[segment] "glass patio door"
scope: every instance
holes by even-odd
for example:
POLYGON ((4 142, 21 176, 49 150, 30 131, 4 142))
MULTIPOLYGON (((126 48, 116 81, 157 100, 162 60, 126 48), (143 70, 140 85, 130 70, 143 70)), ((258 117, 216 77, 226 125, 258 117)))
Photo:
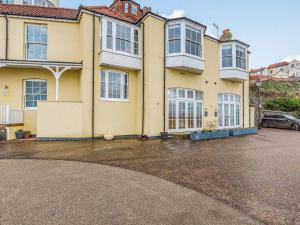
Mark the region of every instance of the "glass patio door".
POLYGON ((186 132, 198 130, 202 129, 203 111, 202 95, 201 92, 187 89, 170 89, 169 92, 169 132, 186 132))

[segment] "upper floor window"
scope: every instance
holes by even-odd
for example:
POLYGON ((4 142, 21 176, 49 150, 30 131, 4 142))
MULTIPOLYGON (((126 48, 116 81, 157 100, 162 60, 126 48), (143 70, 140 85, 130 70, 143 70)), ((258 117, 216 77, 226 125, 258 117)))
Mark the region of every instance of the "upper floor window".
POLYGON ((116 50, 128 53, 132 52, 131 51, 131 29, 128 27, 121 25, 117 24, 116 27, 116 50))
POLYGON ((192 55, 200 57, 202 57, 201 31, 187 26, 186 29, 186 53, 192 55))
POLYGON ((182 55, 197 58, 203 59, 203 37, 205 28, 198 24, 193 23, 184 19, 180 19, 169 22, 166 32, 167 40, 166 46, 167 46, 166 50, 168 55, 176 54, 177 56, 182 55))
POLYGON ((232 53, 233 53, 232 49, 232 45, 223 45, 222 48, 222 65, 223 69, 225 67, 232 67, 233 65, 233 57, 232 53))
POLYGON ((107 24, 107 46, 105 46, 109 49, 112 49, 113 47, 113 33, 112 22, 108 21, 107 24))
POLYGON ((230 68, 235 68, 243 70, 247 70, 247 45, 241 44, 240 43, 236 41, 231 41, 233 42, 227 42, 222 44, 221 47, 221 64, 222 68, 227 68, 232 69, 230 68))
POLYGON ((101 71, 101 89, 100 93, 102 99, 111 100, 128 100, 128 85, 129 83, 128 78, 128 74, 120 72, 110 71, 101 71))
POLYGON ((181 51, 181 28, 180 24, 176 25, 170 25, 168 28, 168 39, 169 53, 180 53, 181 51))
POLYGON ((291 68, 295 68, 295 64, 291 64, 291 68))
POLYGON ((236 64, 237 68, 240 68, 246 70, 246 49, 239 46, 236 46, 236 64))
POLYGON ((47 99, 47 81, 43 80, 25 80, 24 83, 24 108, 29 109, 33 109, 37 107, 37 102, 40 101, 46 101, 47 99))
POLYGON ((48 36, 47 25, 29 24, 26 27, 26 59, 33 60, 47 60, 47 54, 48 36))
POLYGON ((138 30, 134 30, 134 53, 135 55, 139 55, 139 34, 138 30))
POLYGON ((112 21, 106 21, 106 19, 104 23, 103 36, 106 38, 103 38, 103 45, 105 49, 115 50, 121 52, 128 54, 137 55, 137 57, 140 53, 140 33, 139 29, 134 27, 128 26, 124 24, 120 24, 112 21))
POLYGON ((131 9, 132 14, 137 15, 138 9, 136 5, 132 5, 132 11, 131 9))
POLYGON ((125 3, 124 10, 125 13, 128 13, 129 11, 129 3, 125 3))

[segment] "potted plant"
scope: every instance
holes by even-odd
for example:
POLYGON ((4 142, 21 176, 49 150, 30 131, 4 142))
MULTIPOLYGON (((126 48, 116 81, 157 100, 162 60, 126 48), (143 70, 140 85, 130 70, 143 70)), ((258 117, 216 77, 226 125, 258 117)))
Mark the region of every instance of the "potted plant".
POLYGON ((29 131, 25 131, 24 134, 24 139, 29 139, 31 136, 31 132, 29 131))
POLYGON ((208 121, 205 130, 204 128, 202 132, 195 132, 191 134, 191 140, 195 141, 212 139, 229 137, 229 131, 227 130, 217 130, 217 125, 216 121, 208 121))
POLYGON ((15 132, 15 134, 17 139, 23 139, 24 137, 24 131, 21 129, 15 132))

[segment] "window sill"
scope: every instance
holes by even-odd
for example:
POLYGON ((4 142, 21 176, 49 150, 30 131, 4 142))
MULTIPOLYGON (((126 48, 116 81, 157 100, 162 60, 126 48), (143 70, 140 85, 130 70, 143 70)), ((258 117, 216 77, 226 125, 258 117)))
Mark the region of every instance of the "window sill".
POLYGON ((114 99, 106 99, 102 98, 98 101, 108 102, 112 102, 127 103, 132 103, 128 100, 114 99))
POLYGON ((166 56, 169 57, 184 56, 192 58, 199 60, 205 61, 204 60, 204 58, 202 57, 200 57, 193 55, 185 53, 170 53, 172 54, 168 53, 167 52, 166 56))
POLYGON ((111 53, 120 55, 124 56, 128 56, 129 57, 141 59, 141 56, 139 55, 131 54, 129 53, 116 50, 108 49, 104 48, 106 49, 101 50, 100 53, 101 54, 103 52, 109 52, 111 53))
POLYGON ((246 69, 242 69, 237 67, 221 67, 221 70, 236 70, 244 72, 248 72, 247 71, 246 69))

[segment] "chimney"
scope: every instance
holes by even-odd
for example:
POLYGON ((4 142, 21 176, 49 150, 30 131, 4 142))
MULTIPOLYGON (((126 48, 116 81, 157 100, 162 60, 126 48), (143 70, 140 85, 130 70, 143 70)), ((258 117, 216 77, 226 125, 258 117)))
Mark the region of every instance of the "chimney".
POLYGON ((223 31, 223 33, 220 38, 221 41, 227 41, 232 40, 232 32, 231 34, 230 29, 227 29, 223 31))
POLYGON ((143 12, 151 12, 152 8, 151 10, 151 7, 144 7, 142 8, 143 12))

